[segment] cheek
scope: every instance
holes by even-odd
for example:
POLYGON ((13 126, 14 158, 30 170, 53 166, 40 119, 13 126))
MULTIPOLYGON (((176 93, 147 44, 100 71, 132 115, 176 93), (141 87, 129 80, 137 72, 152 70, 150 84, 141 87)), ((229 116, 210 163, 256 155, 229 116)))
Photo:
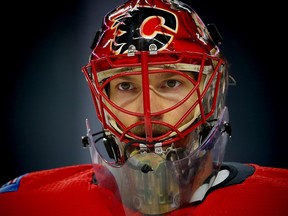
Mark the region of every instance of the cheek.
POLYGON ((168 123, 172 125, 174 125, 185 115, 186 117, 182 121, 179 126, 181 126, 190 121, 194 118, 194 116, 198 115, 198 111, 195 110, 199 110, 197 107, 192 110, 193 111, 190 110, 196 100, 196 97, 194 97, 184 103, 178 107, 169 112, 164 114, 163 117, 163 121, 168 123))
POLYGON ((112 113, 114 114, 123 125, 127 127, 131 125, 132 124, 136 123, 138 121, 138 117, 135 117, 135 116, 124 113, 114 108, 111 108, 112 113))

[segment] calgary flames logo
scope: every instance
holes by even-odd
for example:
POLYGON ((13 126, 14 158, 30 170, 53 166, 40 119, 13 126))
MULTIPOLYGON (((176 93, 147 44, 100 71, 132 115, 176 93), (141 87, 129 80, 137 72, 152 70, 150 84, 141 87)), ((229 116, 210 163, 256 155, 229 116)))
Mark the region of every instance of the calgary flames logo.
POLYGON ((178 24, 177 17, 171 12, 154 8, 147 8, 143 7, 136 10, 131 10, 124 15, 114 17, 112 21, 114 22, 110 30, 114 30, 114 40, 111 44, 111 50, 117 54, 126 53, 129 45, 134 45, 138 51, 148 50, 150 44, 154 44, 157 46, 158 50, 162 50, 168 46, 171 42, 178 29, 178 24), (153 13, 153 16, 148 15, 153 13))

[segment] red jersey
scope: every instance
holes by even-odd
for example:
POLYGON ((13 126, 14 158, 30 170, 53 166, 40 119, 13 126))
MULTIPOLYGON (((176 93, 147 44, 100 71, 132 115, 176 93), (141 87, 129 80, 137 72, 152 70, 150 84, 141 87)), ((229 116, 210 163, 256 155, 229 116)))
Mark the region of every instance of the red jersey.
MULTIPOLYGON (((92 165, 76 165, 72 166, 34 172, 21 176, 7 183, 0 188, 0 216, 14 216, 18 215, 31 216, 91 216, 113 216, 125 216, 121 203, 114 197, 114 192, 98 186, 92 182, 93 170, 92 165)), ((206 195, 202 202, 187 205, 165 215, 190 216, 216 215, 223 216, 254 216, 259 215, 284 216, 288 216, 288 170, 279 168, 265 167, 253 164, 246 165, 242 164, 231 163, 226 165, 230 171, 230 177, 216 187, 211 189, 206 195)), ((136 216, 143 214, 131 211, 131 215, 136 216)))

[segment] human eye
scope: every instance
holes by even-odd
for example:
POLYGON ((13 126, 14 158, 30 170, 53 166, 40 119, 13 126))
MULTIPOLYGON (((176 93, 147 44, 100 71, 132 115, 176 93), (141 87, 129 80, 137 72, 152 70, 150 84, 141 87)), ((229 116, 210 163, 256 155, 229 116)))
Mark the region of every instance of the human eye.
POLYGON ((124 91, 128 91, 133 89, 134 87, 134 85, 132 83, 128 82, 122 82, 118 84, 117 87, 119 90, 124 91))
POLYGON ((181 83, 180 81, 174 79, 170 79, 165 81, 164 80, 162 87, 167 88, 174 88, 178 87, 181 83))

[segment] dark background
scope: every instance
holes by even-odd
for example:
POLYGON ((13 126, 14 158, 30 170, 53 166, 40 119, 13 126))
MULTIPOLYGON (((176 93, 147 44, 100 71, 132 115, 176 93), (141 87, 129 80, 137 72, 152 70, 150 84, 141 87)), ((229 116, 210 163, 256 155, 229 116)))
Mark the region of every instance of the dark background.
MULTIPOLYGON (((0 184, 4 183, 18 175, 33 171, 77 164, 90 163, 89 151, 82 148, 81 136, 86 134, 85 119, 89 117, 92 130, 96 131, 100 129, 95 113, 89 90, 80 68, 87 63, 90 50, 89 47, 96 31, 102 23, 102 18, 105 14, 124 1, 116 0, 66 0, 51 1, 44 0, 39 2, 19 1, 11 1, 1 8, 7 12, 1 15, 1 69, 1 123, 0 164, 0 184)), ((250 1, 210 1, 191 0, 186 2, 190 4, 206 24, 215 23, 224 39, 221 47, 231 64, 231 75, 237 80, 237 85, 230 87, 228 95, 228 105, 230 113, 230 121, 233 131, 232 140, 227 147, 225 160, 260 164, 265 166, 288 167, 287 116, 287 85, 286 81, 287 67, 287 38, 284 5, 276 1, 258 4, 250 1)))

